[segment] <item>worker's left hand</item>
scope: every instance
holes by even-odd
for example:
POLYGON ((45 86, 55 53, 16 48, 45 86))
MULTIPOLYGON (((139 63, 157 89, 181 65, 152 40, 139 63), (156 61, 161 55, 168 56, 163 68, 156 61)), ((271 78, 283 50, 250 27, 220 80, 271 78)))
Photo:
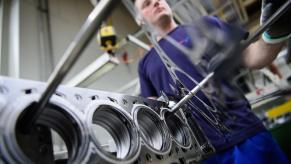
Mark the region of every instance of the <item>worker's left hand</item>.
MULTIPOLYGON (((283 15, 281 17, 278 21, 271 26, 268 30, 264 32, 262 37, 266 43, 278 43, 287 40, 288 37, 290 37, 291 31, 291 7, 289 7, 288 11, 283 15)), ((285 4, 288 0, 263 0, 262 3, 261 23, 261 25, 265 23, 279 8, 285 4)))

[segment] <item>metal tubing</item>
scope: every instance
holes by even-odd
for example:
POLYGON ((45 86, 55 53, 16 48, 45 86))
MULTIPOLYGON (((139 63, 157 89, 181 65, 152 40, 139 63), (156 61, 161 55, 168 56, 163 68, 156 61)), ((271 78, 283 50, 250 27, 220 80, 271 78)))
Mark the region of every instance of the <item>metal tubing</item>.
POLYGON ((10 9, 9 28, 9 57, 8 55, 9 61, 8 70, 8 74, 10 77, 19 78, 20 76, 20 5, 21 1, 19 0, 11 0, 10 5, 11 5, 10 9))
POLYGON ((208 81, 214 76, 214 72, 213 72, 209 74, 198 84, 182 99, 176 104, 175 105, 171 110, 171 112, 175 113, 175 112, 179 110, 181 106, 182 106, 190 99, 194 96, 195 96, 196 93, 201 90, 208 81))
POLYGON ((80 55, 91 40, 94 35, 104 19, 108 16, 110 12, 113 8, 113 6, 117 4, 115 0, 101 0, 98 4, 90 14, 78 33, 65 52, 62 58, 53 72, 48 81, 48 85, 42 95, 40 99, 28 113, 24 117, 24 132, 27 132, 31 126, 32 126, 43 111, 49 100, 59 85, 71 68, 75 62, 76 62, 80 55))

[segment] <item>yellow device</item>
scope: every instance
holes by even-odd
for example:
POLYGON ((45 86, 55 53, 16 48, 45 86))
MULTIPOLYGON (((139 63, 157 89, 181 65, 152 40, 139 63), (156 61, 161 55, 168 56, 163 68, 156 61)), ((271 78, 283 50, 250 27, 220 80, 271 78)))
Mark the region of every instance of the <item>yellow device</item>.
POLYGON ((112 54, 113 54, 114 50, 118 48, 117 39, 117 37, 113 26, 109 25, 106 25, 102 27, 101 28, 99 31, 99 38, 98 38, 101 48, 101 50, 106 51, 112 54))

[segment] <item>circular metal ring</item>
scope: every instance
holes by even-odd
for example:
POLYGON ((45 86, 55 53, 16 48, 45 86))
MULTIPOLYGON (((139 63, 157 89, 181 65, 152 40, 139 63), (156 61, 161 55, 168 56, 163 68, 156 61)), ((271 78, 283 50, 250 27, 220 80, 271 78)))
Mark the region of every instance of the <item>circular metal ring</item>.
MULTIPOLYGON (((40 126, 44 127, 48 129, 52 129, 58 133, 62 138, 66 144, 68 151, 68 162, 74 162, 78 163, 84 161, 87 154, 89 143, 89 137, 85 131, 89 131, 85 128, 84 119, 84 115, 78 110, 74 106, 64 99, 57 96, 53 96, 50 101, 46 108, 36 122, 36 126, 40 126)), ((1 150, 6 150, 6 160, 13 162, 20 163, 30 163, 35 162, 26 154, 28 154, 24 148, 25 148, 20 141, 20 139, 29 137, 30 133, 28 134, 23 134, 18 128, 21 121, 21 117, 24 112, 30 108, 33 103, 38 101, 41 95, 37 94, 34 94, 32 95, 27 95, 19 98, 10 105, 4 111, 1 120, 5 120, 6 122, 1 122, 0 125, 3 131, 0 137, 3 142, 0 147, 2 147, 1 150)))
POLYGON ((138 105, 134 105, 132 112, 132 115, 135 123, 138 128, 142 138, 147 147, 152 151, 157 154, 162 155, 169 153, 170 149, 171 149, 172 143, 171 137, 164 122, 156 112, 152 109, 144 105, 136 104, 138 105))
POLYGON ((138 156, 140 152, 141 145, 137 129, 132 120, 130 115, 123 108, 117 104, 110 101, 104 100, 98 100, 91 103, 86 110, 87 124, 90 130, 90 134, 95 145, 97 150, 98 155, 106 162, 119 164, 130 163, 134 162, 138 156), (96 125, 112 137, 113 142, 116 146, 115 152, 110 152, 105 150, 102 145, 99 139, 103 137, 97 137, 102 134, 98 134, 94 133, 94 128, 96 128, 96 125))
POLYGON ((182 119, 176 114, 171 113, 168 108, 162 108, 160 114, 161 112, 161 116, 165 122, 166 125, 174 141, 181 147, 185 149, 187 149, 191 147, 192 143, 192 138, 190 130, 186 123, 184 123, 182 119))

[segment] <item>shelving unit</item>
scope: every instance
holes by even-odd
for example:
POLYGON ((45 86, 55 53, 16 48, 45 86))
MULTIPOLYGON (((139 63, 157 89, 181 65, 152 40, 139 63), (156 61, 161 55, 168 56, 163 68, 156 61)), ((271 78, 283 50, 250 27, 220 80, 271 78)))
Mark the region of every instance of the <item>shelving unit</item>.
POLYGON ((248 16, 245 9, 244 2, 241 0, 179 0, 181 1, 173 0, 169 0, 169 2, 174 12, 174 15, 176 19, 182 23, 185 23, 193 21, 194 19, 203 15, 211 15, 221 17, 219 18, 223 20, 231 23, 242 24, 246 23, 248 20, 248 16))

